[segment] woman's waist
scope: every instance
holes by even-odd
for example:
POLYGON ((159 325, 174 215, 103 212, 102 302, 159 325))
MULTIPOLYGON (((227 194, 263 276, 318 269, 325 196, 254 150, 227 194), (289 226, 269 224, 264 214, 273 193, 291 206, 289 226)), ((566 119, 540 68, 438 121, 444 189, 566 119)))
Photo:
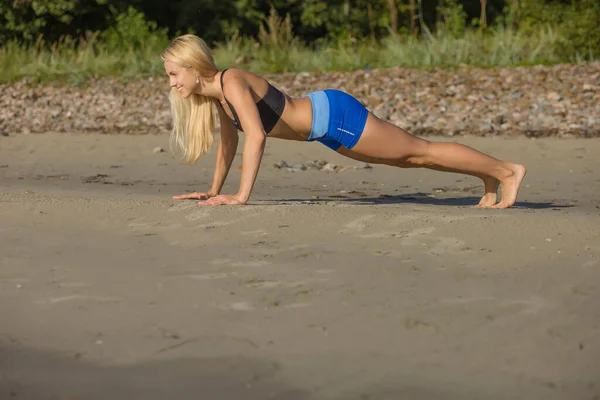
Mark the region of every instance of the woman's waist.
POLYGON ((306 140, 310 134, 312 121, 312 106, 309 98, 291 98, 286 95, 286 104, 280 119, 268 136, 294 140, 306 140))

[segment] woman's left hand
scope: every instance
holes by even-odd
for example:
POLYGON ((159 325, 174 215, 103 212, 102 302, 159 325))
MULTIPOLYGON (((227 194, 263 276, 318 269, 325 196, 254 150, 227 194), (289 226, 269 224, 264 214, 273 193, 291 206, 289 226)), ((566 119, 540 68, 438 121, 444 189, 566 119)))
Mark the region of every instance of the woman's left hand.
POLYGON ((206 200, 198 202, 198 206, 204 206, 208 205, 212 206, 225 205, 242 205, 247 203, 237 196, 233 195, 217 195, 206 200))

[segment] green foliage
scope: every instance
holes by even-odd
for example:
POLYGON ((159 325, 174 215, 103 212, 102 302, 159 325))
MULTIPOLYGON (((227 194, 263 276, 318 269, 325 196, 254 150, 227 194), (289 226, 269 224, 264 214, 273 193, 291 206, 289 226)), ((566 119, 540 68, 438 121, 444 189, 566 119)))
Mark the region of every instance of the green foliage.
POLYGON ((118 50, 138 50, 144 47, 159 45, 165 46, 169 43, 167 28, 159 29, 154 21, 147 21, 143 13, 139 12, 135 8, 130 7, 123 13, 117 14, 116 9, 111 7, 114 17, 115 24, 101 33, 100 38, 108 48, 118 50))
POLYGON ((388 33, 390 20, 385 0, 326 0, 305 0, 302 6, 300 19, 302 24, 322 32, 321 38, 340 40, 361 40, 373 34, 379 37, 388 33))
POLYGON ((260 25, 258 36, 258 41, 262 46, 271 48, 282 51, 295 45, 298 42, 293 33, 291 19, 289 14, 286 15, 285 19, 280 18, 275 8, 271 8, 271 13, 266 19, 264 23, 260 25))
POLYGON ((564 38, 558 45, 558 52, 562 59, 570 61, 592 60, 600 57, 600 4, 595 0, 579 0, 573 2, 571 7, 565 7, 564 14, 560 25, 560 29, 564 38))
POLYGON ((82 34, 87 30, 94 30, 99 26, 96 21, 87 19, 95 12, 106 10, 106 0, 92 0, 88 1, 70 0, 6 0, 0 3, 0 43, 13 39, 32 42, 41 35, 52 41, 66 35, 75 36, 82 34))
POLYGON ((401 66, 413 67, 454 66, 462 63, 478 65, 512 65, 600 59, 600 3, 596 0, 487 0, 488 30, 474 29, 480 17, 481 0, 415 0, 418 9, 411 10, 409 0, 395 0, 394 6, 387 0, 169 0, 2 0, 0 4, 0 83, 28 76, 38 81, 67 80, 72 83, 83 81, 91 76, 107 74, 130 77, 164 74, 158 55, 173 37, 183 32, 196 33, 215 49, 215 57, 221 67, 240 66, 257 72, 318 71, 401 66), (398 31, 390 35, 391 13, 394 7, 397 11, 398 31), (412 17, 417 17, 420 34, 412 37, 410 30, 412 17))
POLYGON ((436 28, 440 32, 451 35, 456 38, 464 35, 466 28, 467 15, 462 5, 456 0, 445 0, 442 6, 437 8, 440 15, 440 22, 436 28))

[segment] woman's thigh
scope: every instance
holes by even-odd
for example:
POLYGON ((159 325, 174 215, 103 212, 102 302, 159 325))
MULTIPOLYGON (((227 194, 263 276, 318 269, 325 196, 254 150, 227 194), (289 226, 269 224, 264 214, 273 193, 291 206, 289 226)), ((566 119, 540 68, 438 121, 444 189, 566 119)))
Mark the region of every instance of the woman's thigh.
POLYGON ((370 157, 381 161, 381 163, 396 165, 413 157, 419 157, 425 155, 427 150, 428 141, 414 136, 393 124, 378 118, 371 113, 369 113, 365 127, 358 141, 351 151, 360 156, 370 157))

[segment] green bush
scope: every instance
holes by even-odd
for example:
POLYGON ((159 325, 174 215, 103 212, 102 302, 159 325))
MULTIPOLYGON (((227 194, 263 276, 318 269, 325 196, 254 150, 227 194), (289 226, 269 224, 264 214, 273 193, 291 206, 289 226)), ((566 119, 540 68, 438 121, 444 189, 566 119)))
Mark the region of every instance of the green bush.
POLYGON ((456 0, 446 0, 442 7, 438 7, 438 12, 441 16, 440 21, 436 29, 439 33, 451 35, 456 38, 463 36, 465 32, 466 27, 467 15, 462 5, 456 0))
POLYGON ((169 41, 167 28, 159 29, 154 21, 147 21, 144 14, 138 11, 134 7, 130 7, 123 13, 117 14, 115 10, 112 10, 115 14, 115 24, 100 34, 100 39, 104 45, 108 48, 116 51, 121 50, 138 50, 146 47, 150 47, 154 48, 167 45, 169 41))
POLYGON ((600 3, 596 0, 580 0, 565 8, 563 19, 560 24, 560 28, 563 39, 558 44, 557 51, 561 58, 566 61, 594 60, 600 56, 600 3))

